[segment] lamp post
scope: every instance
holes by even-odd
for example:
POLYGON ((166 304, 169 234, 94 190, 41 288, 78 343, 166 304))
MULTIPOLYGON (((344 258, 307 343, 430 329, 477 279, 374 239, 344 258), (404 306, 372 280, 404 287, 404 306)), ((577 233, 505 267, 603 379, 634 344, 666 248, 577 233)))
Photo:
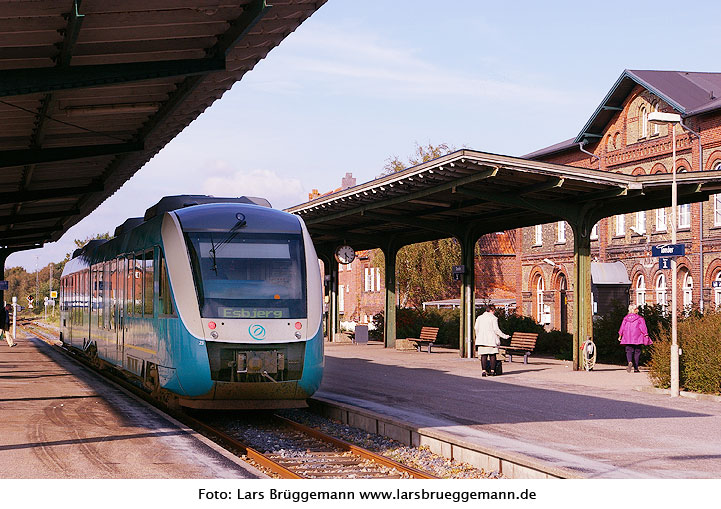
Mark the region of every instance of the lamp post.
MULTIPOLYGON (((672 157, 673 161, 672 180, 672 236, 671 240, 672 244, 677 244, 678 201, 677 196, 676 165, 676 124, 680 124, 682 119, 679 114, 673 113, 651 112, 648 117, 648 122, 659 125, 666 124, 672 132, 672 157)), ((671 334, 672 340, 670 354, 670 378, 671 384, 670 393, 671 397, 678 397, 680 393, 679 358, 679 348, 677 338, 677 274, 676 257, 671 257, 672 284, 672 329, 671 334)))

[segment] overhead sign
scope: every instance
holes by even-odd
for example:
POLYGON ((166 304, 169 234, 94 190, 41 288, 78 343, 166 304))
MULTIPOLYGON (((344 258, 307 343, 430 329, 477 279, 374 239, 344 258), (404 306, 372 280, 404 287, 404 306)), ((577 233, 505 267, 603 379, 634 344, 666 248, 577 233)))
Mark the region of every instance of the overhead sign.
POLYGON ((668 257, 660 257, 658 258, 659 262, 659 270, 670 269, 671 267, 672 258, 668 257))
POLYGON ((0 280, 0 291, 10 290, 9 289, 9 282, 5 280, 0 280))
POLYGON ((666 245, 662 245, 652 246, 652 257, 670 257, 685 256, 685 244, 668 244, 666 245))

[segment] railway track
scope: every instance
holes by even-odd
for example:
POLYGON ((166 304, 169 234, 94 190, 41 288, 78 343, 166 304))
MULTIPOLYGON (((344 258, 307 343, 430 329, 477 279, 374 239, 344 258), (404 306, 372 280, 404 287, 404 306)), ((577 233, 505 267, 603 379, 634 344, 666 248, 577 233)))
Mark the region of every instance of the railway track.
POLYGON ((299 479, 303 478, 382 479, 412 478, 431 479, 436 476, 402 464, 370 451, 278 415, 274 415, 260 423, 238 426, 238 416, 212 425, 188 414, 163 407, 140 388, 106 370, 101 370, 59 343, 57 330, 35 321, 24 319, 17 322, 19 327, 55 345, 59 350, 141 398, 166 412, 189 427, 213 440, 235 454, 249 459, 274 477, 299 479))

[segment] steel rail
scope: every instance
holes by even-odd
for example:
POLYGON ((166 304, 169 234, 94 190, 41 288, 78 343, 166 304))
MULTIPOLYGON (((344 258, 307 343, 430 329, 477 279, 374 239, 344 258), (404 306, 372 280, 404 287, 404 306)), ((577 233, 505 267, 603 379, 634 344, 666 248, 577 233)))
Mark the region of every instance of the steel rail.
MULTIPOLYGON (((299 474, 228 434, 193 417, 168 407, 137 386, 107 370, 103 370, 70 349, 54 343, 56 349, 81 364, 120 386, 142 400, 160 409, 195 431, 204 435, 238 456, 242 455, 284 479, 303 479, 308 477, 299 474)), ((402 464, 373 452, 331 436, 316 429, 304 425, 278 415, 273 415, 277 421, 304 434, 344 451, 387 468, 391 468, 417 479, 436 479, 436 476, 402 464)), ((47 340, 59 341, 55 331, 31 320, 26 319, 17 325, 35 334, 41 333, 47 340)))

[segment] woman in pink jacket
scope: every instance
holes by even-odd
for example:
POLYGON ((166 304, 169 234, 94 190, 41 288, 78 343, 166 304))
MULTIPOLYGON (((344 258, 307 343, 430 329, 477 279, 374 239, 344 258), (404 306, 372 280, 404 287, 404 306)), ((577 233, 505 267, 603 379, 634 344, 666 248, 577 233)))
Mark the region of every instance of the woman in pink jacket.
POLYGON ((627 372, 631 372, 632 367, 635 372, 639 372, 639 362, 642 345, 651 345, 652 341, 649 336, 644 318, 638 314, 639 310, 638 306, 631 304, 628 308, 629 312, 624 318, 620 327, 618 340, 623 345, 625 345, 627 361, 627 372))

